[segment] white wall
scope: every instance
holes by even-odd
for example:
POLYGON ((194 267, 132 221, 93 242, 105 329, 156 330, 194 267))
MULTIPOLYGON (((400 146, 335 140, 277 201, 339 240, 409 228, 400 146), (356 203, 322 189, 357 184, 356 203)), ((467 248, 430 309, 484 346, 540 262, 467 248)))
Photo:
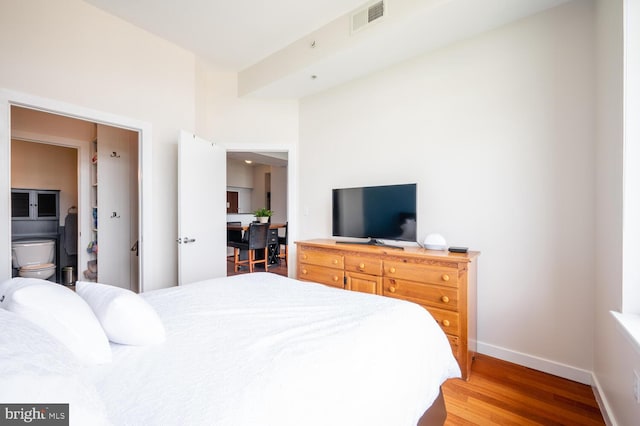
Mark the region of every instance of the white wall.
MULTIPOLYGON (((272 219, 272 223, 286 223, 288 219, 287 212, 288 202, 287 204, 288 188, 287 178, 288 176, 288 167, 281 167, 271 166, 271 208, 274 212, 272 219)), ((284 230, 280 233, 284 236, 284 230)))
MULTIPOLYGON (((288 204, 286 200, 295 200, 298 195, 297 150, 299 135, 298 100, 269 100, 238 97, 237 74, 208 70, 204 64, 199 63, 197 69, 197 79, 202 90, 197 97, 198 112, 197 127, 204 138, 223 144, 232 151, 275 152, 288 152, 288 166, 285 173, 275 173, 272 167, 272 208, 275 212, 272 222, 282 222, 296 216, 297 203, 288 204), (277 181, 278 188, 273 187, 277 181)), ((264 196, 264 184, 254 185, 252 192, 252 209, 262 207, 264 196)), ((288 229, 292 242, 296 237, 298 224, 294 221, 288 229)))
POLYGON ((253 176, 253 167, 241 161, 234 160, 227 158, 227 190, 239 193, 238 194, 238 213, 249 213, 256 210, 252 208, 253 176))
POLYGON ((180 129, 192 131, 207 139, 236 143, 297 145, 298 123, 297 101, 246 100, 237 98, 237 82, 235 74, 212 72, 191 53, 171 44, 79 0, 26 0, 19 2, 3 2, 0 18, 0 88, 37 96, 150 123, 153 137, 152 156, 152 182, 153 240, 152 277, 146 277, 146 290, 176 285, 177 279, 177 248, 175 242, 177 231, 177 142, 180 129))
POLYGON ((12 170, 11 187, 15 188, 59 190, 59 225, 64 226, 69 209, 78 206, 78 149, 39 143, 27 142, 19 140, 12 140, 12 153, 11 164, 12 170))
POLYGON ((179 128, 193 129, 195 125, 195 59, 194 55, 78 0, 64 0, 53 2, 45 0, 27 0, 18 2, 3 2, 0 23, 0 87, 23 93, 47 98, 151 123, 153 130, 153 200, 154 258, 149 260, 154 264, 152 277, 147 277, 146 290, 173 285, 177 282, 176 220, 176 151, 179 128))
POLYGON ((227 159, 227 180, 228 190, 237 191, 239 195, 239 212, 252 212, 259 208, 264 207, 265 194, 264 189, 265 185, 264 178, 265 173, 271 173, 271 208, 274 212, 272 219, 272 223, 283 223, 287 221, 287 179, 288 175, 286 167, 247 165, 243 162, 227 159))
POLYGON ((253 188, 251 200, 252 206, 252 212, 260 208, 266 208, 266 174, 270 173, 271 169, 269 166, 261 165, 255 165, 253 168, 253 188))
POLYGON ((243 144, 288 144, 295 147, 298 142, 298 102, 294 100, 269 100, 245 98, 239 98, 237 92, 237 74, 210 70, 201 62, 197 68, 198 72, 197 77, 201 91, 198 95, 198 115, 197 126, 199 131, 205 139, 224 144, 232 144, 236 146, 243 144))
POLYGON ((479 259, 479 282, 478 333, 481 351, 542 368, 589 382, 593 354, 595 183, 594 103, 595 99, 593 2, 574 2, 415 59, 338 88, 300 101, 300 239, 331 236, 331 187, 418 182, 418 240, 430 232, 441 232, 451 245, 462 245, 483 252, 479 259))
POLYGON ((236 74, 211 71, 192 54, 78 0, 3 2, 0 22, 0 87, 148 122, 153 128, 153 154, 154 268, 146 289, 170 286, 177 282, 177 253, 174 241, 177 222, 176 197, 177 140, 179 129, 194 130, 207 139, 230 144, 296 146, 300 130, 301 145, 295 158, 300 178, 293 196, 299 195, 299 238, 330 236, 330 188, 353 185, 415 182, 419 184, 419 238, 432 231, 442 232, 451 244, 467 245, 483 252, 479 260, 479 337, 483 349, 512 357, 518 352, 568 366, 576 371, 593 368, 619 424, 631 424, 640 415, 630 396, 631 368, 640 369, 638 356, 617 331, 607 310, 621 308, 622 122, 622 0, 598 0, 596 11, 598 34, 598 127, 597 148, 594 137, 595 77, 593 63, 593 1, 578 1, 399 65, 372 76, 301 101, 299 114, 297 101, 238 99, 236 74))
POLYGON ((251 199, 252 189, 250 188, 244 188, 238 187, 228 186, 226 191, 237 192, 238 194, 238 214, 247 214, 253 212, 251 203, 251 199))
MULTIPOLYGON (((640 355, 625 337, 610 314, 610 310, 621 311, 623 304, 623 158, 624 150, 623 117, 624 113, 623 24, 623 0, 598 0, 596 4, 597 52, 597 158, 596 239, 597 243, 596 262, 594 372, 601 394, 610 416, 618 425, 636 425, 640 416, 640 405, 635 402, 633 396, 633 370, 640 372, 640 355)), ((637 268, 637 260, 626 267, 637 268)))
POLYGON ((253 167, 241 161, 227 159, 227 186, 229 186, 253 189, 253 167))

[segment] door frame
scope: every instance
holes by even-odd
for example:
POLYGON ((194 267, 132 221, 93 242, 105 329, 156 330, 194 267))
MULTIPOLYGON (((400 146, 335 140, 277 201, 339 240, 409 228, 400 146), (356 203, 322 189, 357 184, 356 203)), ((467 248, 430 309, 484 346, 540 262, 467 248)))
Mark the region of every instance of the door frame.
MULTIPOLYGON (((12 131, 12 139, 26 142, 63 147, 76 150, 77 154, 76 166, 77 178, 77 211, 79 212, 81 206, 89 206, 90 201, 89 192, 90 173, 89 164, 83 164, 82 158, 89 158, 90 153, 88 144, 86 142, 70 138, 46 135, 21 131, 12 131)), ((83 219, 82 215, 78 214, 78 224, 77 247, 84 247, 83 239, 80 235, 85 235, 90 236, 91 227, 89 222, 83 219)), ((85 264, 88 259, 88 255, 85 250, 78 250, 77 263, 76 267, 79 269, 79 265, 85 264)), ((60 212, 61 217, 64 212, 60 212)))
POLYGON ((8 90, 0 88, 0 171, 0 192, 0 260, 0 275, 0 280, 11 279, 11 216, 10 212, 11 196, 11 106, 17 106, 126 129, 138 132, 138 164, 139 170, 138 191, 138 200, 139 210, 138 214, 140 262, 139 277, 139 291, 143 293, 145 286, 145 279, 152 277, 151 265, 153 257, 152 224, 152 127, 150 123, 75 105, 60 101, 8 90))
MULTIPOLYGON (((298 222, 297 209, 298 190, 297 185, 298 180, 297 161, 296 146, 292 144, 273 144, 267 143, 263 144, 255 143, 250 144, 244 143, 229 143, 225 142, 226 152, 287 152, 287 218, 289 222, 287 231, 288 235, 289 249, 288 255, 290 259, 295 259, 297 255, 296 247, 293 243, 297 237, 298 222)), ((296 262, 291 263, 288 259, 287 264, 287 272, 289 276, 295 276, 296 270, 296 262)))

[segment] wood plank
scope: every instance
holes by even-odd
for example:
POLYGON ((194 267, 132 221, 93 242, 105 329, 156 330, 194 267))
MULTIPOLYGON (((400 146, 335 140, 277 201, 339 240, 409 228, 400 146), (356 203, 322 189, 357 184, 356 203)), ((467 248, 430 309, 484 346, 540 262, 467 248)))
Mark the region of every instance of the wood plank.
POLYGON ((476 424, 481 425, 497 424, 502 425, 605 425, 604 421, 590 386, 585 385, 487 356, 478 354, 473 364, 472 373, 469 381, 455 379, 447 381, 442 387, 449 415, 445 424, 449 426, 476 424))

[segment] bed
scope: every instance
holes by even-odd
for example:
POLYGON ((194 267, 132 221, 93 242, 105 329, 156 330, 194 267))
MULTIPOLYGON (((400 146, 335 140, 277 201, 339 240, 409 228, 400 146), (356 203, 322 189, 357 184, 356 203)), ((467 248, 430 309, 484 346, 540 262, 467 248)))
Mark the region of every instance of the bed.
MULTIPOLYGON (((141 305, 149 307, 151 318, 156 315, 163 334, 141 344, 113 343, 118 338, 108 337, 108 354, 89 354, 94 360, 87 363, 72 345, 60 344, 60 340, 18 310, 1 304, 0 364, 4 367, 0 375, 0 402, 69 402, 71 424, 82 424, 90 418, 92 424, 139 425, 293 426, 306 425, 390 426, 443 424, 444 418, 441 383, 461 374, 445 335, 425 309, 409 302, 361 293, 338 290, 315 283, 303 282, 269 273, 255 273, 209 280, 185 286, 147 292, 139 296, 130 294, 132 317, 127 324, 127 312, 118 315, 117 333, 148 338, 154 325, 135 331, 141 305)), ((104 317, 106 296, 91 300, 56 284, 41 284, 38 294, 55 286, 57 294, 64 290, 64 299, 85 299, 107 335, 114 335, 104 317)), ((3 283, 0 288, 11 300, 11 284, 3 283)), ((51 326, 51 316, 43 326, 51 326)), ((93 291, 98 285, 84 287, 93 291)))

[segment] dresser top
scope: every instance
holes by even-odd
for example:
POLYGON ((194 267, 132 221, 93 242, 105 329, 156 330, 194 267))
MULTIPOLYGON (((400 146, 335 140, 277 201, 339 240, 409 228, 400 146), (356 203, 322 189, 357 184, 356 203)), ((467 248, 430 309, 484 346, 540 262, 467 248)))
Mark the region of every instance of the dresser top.
POLYGON ((389 246, 382 246, 362 244, 356 244, 344 242, 338 242, 332 239, 313 239, 311 240, 296 241, 295 244, 300 245, 337 249, 346 252, 354 252, 362 254, 366 254, 383 255, 391 257, 402 257, 407 258, 412 257, 424 259, 427 258, 433 260, 463 262, 471 262, 481 253, 477 251, 469 251, 466 253, 453 253, 446 251, 434 250, 430 250, 414 246, 406 246, 401 249, 393 248, 389 246))

